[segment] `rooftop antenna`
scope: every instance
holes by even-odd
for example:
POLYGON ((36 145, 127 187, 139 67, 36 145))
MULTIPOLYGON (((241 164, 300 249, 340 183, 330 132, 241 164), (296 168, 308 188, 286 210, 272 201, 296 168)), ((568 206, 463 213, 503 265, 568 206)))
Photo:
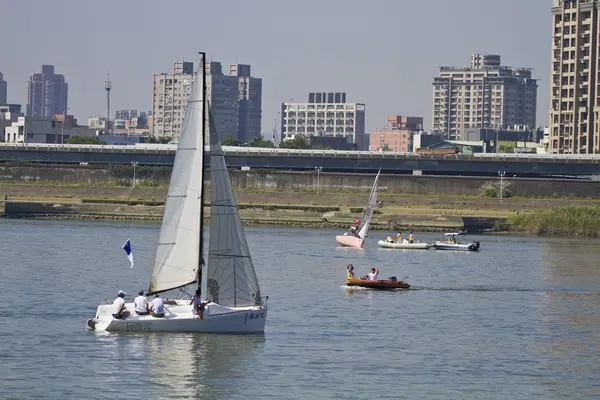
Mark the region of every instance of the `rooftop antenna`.
POLYGON ((110 92, 112 87, 112 83, 110 80, 110 73, 108 73, 108 76, 104 86, 107 96, 107 112, 105 126, 105 133, 106 135, 110 134, 110 92))

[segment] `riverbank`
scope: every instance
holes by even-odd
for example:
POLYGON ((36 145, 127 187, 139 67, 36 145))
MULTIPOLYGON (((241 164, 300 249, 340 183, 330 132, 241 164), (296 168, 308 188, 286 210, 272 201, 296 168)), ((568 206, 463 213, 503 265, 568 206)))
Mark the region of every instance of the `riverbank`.
MULTIPOLYGON (((8 218, 41 219, 137 221, 151 223, 160 223, 165 205, 148 205, 138 201, 129 202, 116 200, 103 202, 92 202, 88 199, 82 200, 54 201, 7 201, 3 203, 3 217, 8 218)), ((352 224, 353 218, 362 214, 363 208, 302 205, 239 203, 240 214, 243 224, 253 226, 272 226, 332 229, 336 228, 345 229, 352 224)), ((489 213, 477 216, 466 212, 453 212, 421 208, 413 208, 383 207, 378 209, 372 220, 371 229, 392 231, 412 229, 423 231, 472 230, 477 231, 494 229, 505 224, 506 218, 489 213)), ((210 212, 209 207, 205 207, 205 214, 208 218, 210 212)))
POLYGON ((600 207, 588 206, 564 206, 561 207, 539 210, 512 216, 509 218, 511 229, 515 231, 538 235, 551 235, 591 237, 596 238, 600 237, 600 207))
MULTIPOLYGON (((391 231, 414 229, 420 231, 443 231, 454 230, 506 232, 512 231, 535 234, 600 236, 600 214, 589 213, 578 216, 575 211, 569 211, 572 218, 555 217, 563 214, 553 210, 571 207, 579 208, 600 209, 600 203, 596 200, 508 198, 503 199, 470 196, 404 195, 382 192, 377 195, 384 205, 376 210, 372 223, 372 229, 391 231)), ((52 185, 32 184, 3 184, 0 188, 0 199, 7 199, 0 203, 0 214, 7 218, 139 221, 158 224, 162 219, 166 188, 52 185)), ((350 193, 265 190, 234 190, 244 225, 338 229, 344 229, 353 223, 354 218, 361 216, 368 199, 368 193, 350 193)), ((206 196, 210 196, 210 188, 206 187, 206 196)), ((205 216, 211 212, 207 206, 205 216)))

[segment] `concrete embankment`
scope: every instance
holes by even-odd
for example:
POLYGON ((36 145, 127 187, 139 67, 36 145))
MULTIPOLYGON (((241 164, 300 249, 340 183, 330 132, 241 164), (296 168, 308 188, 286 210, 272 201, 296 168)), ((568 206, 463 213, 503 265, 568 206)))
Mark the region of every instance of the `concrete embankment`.
MULTIPOLYGON (((161 221, 166 188, 44 185, 38 184, 2 184, 0 188, 0 199, 7 198, 5 218, 38 218, 161 221)), ((383 203, 383 207, 377 209, 373 222, 373 229, 387 229, 392 230, 412 228, 422 230, 466 229, 471 230, 502 230, 507 228, 507 219, 517 213, 567 205, 599 205, 598 201, 588 200, 510 198, 506 199, 466 196, 422 195, 403 195, 385 192, 379 192, 378 197, 383 203)), ((360 217, 369 195, 363 192, 334 193, 330 192, 259 190, 239 190, 235 192, 244 224, 334 228, 349 226, 355 217, 360 217)), ((207 188, 206 196, 210 196, 210 188, 207 188)), ((205 215, 210 214, 207 208, 205 215)))
MULTIPOLYGON (((162 217, 164 200, 166 196, 166 189, 91 187, 72 187, 29 185, 0 185, 0 197, 9 199, 5 203, 5 218, 18 218, 89 219, 159 221, 162 217)), ((540 207, 536 199, 525 205, 515 201, 499 204, 492 199, 466 198, 448 198, 433 196, 391 196, 383 196, 384 206, 377 209, 373 222, 373 229, 404 229, 411 228, 423 230, 470 229, 490 229, 504 225, 506 216, 516 209, 540 207)), ((309 227, 348 227, 354 218, 361 215, 368 198, 368 194, 280 192, 272 191, 262 192, 237 190, 236 194, 242 218, 245 224, 309 227)), ((210 214, 207 208, 205 215, 210 214)), ((205 195, 210 195, 209 189, 205 195)))
MULTIPOLYGON (((104 203, 93 203, 70 201, 54 202, 32 201, 5 201, 4 206, 4 217, 12 218, 100 220, 129 220, 155 222, 161 222, 164 206, 150 206, 142 204, 104 203)), ((240 203, 240 215, 245 224, 256 225, 299 227, 346 228, 351 224, 355 216, 360 216, 358 208, 355 212, 340 207, 312 206, 261 205, 240 203)), ((396 213, 391 209, 389 213, 380 211, 375 215, 372 224, 372 229, 394 230, 411 228, 423 231, 437 231, 461 229, 476 230, 487 230, 492 229, 505 221, 503 217, 447 215, 437 212, 411 214, 406 212, 396 213)), ((204 215, 209 216, 211 210, 206 206, 204 215)), ((385 211, 385 207, 379 210, 385 211)))
MULTIPOLYGON (((259 191, 342 192, 357 193, 369 193, 375 176, 368 174, 331 173, 324 171, 318 174, 314 172, 296 172, 252 170, 248 171, 230 170, 231 186, 236 190, 259 191)), ((15 184, 26 183, 57 185, 114 186, 132 186, 133 167, 126 165, 107 165, 73 166, 0 164, 0 182, 15 184)), ((498 188, 500 181, 498 177, 424 176, 400 175, 381 175, 378 192, 393 195, 397 194, 452 196, 469 196, 476 197, 498 188)), ((539 179, 522 178, 507 172, 502 187, 514 197, 600 199, 600 181, 577 180, 539 179)), ((171 171, 170 167, 156 166, 141 166, 136 169, 137 186, 152 186, 167 187, 171 171)), ((210 173, 206 170, 206 177, 210 179, 210 173)))

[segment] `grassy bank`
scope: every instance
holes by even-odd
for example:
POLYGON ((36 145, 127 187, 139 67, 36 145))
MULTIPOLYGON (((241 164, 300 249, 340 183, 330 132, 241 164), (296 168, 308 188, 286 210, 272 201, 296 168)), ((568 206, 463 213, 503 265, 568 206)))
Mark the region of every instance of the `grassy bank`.
POLYGON ((537 210, 532 212, 522 213, 508 217, 512 230, 540 235, 557 235, 580 236, 592 237, 596 238, 600 237, 600 207, 594 206, 565 206, 561 207, 537 210))

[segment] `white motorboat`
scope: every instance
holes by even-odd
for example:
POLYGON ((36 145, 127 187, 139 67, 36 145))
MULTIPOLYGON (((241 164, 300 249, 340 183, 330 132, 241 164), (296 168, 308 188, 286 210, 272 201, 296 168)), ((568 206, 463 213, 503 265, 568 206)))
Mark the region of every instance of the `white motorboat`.
POLYGON ((375 179, 365 211, 362 222, 358 229, 354 231, 354 226, 350 229, 355 233, 348 232, 342 235, 336 235, 336 242, 343 246, 360 248, 363 246, 364 240, 367 236, 374 209, 377 207, 377 187, 381 168, 375 178, 375 179))
POLYGON ((467 251, 478 251, 480 247, 480 242, 476 241, 469 243, 458 243, 456 240, 456 236, 461 235, 465 235, 465 233, 461 232, 459 233, 447 233, 444 234, 450 238, 446 241, 437 241, 431 246, 437 250, 444 250, 467 251))
POLYGON ((402 242, 388 242, 384 240, 379 240, 378 245, 385 248, 400 249, 409 249, 428 250, 431 246, 430 244, 426 243, 415 242, 411 243, 407 240, 403 240, 402 242))
POLYGON ((119 319, 113 318, 113 304, 102 304, 97 308, 96 317, 87 321, 87 329, 98 331, 200 332, 227 333, 243 333, 264 332, 267 315, 267 306, 263 302, 248 246, 231 186, 223 153, 215 128, 210 109, 206 103, 206 70, 203 56, 202 73, 196 73, 191 93, 173 167, 154 265, 148 292, 149 296, 191 286, 202 290, 202 298, 206 303, 202 320, 193 315, 189 300, 165 300, 165 317, 157 318, 147 315, 135 315, 133 302, 125 305, 131 316, 119 319), (208 264, 203 262, 203 216, 202 201, 204 197, 203 163, 205 135, 205 109, 210 121, 210 181, 211 187, 210 236, 208 248, 208 264))

